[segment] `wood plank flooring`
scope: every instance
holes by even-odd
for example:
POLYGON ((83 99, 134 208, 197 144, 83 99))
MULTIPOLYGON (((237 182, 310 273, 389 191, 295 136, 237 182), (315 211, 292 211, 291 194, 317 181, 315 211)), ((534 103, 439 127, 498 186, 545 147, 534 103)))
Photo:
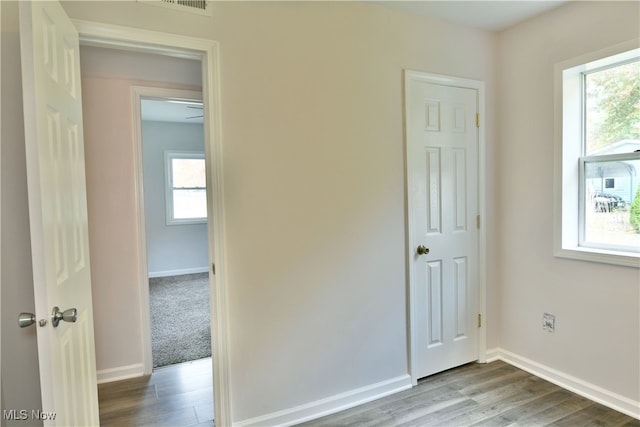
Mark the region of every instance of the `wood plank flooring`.
POLYGON ((194 361, 159 368, 150 376, 102 384, 98 386, 100 417, 101 426, 115 426, 119 427, 138 426, 185 426, 213 426, 213 394, 211 357, 194 361))
POLYGON ((586 399, 503 362, 498 361, 487 364, 473 363, 431 376, 420 381, 416 387, 355 408, 302 424, 306 427, 355 426, 361 427, 450 426, 454 427, 465 426, 567 426, 585 427, 590 426, 640 426, 640 421, 586 399))
MULTIPOLYGON (((416 426, 513 426, 546 426, 569 427, 577 426, 640 427, 640 421, 588 400, 498 360, 489 364, 470 364, 437 374, 420 381, 416 387, 348 410, 302 424, 306 427, 326 427, 349 426, 367 427, 416 426)), ((158 369, 149 377, 99 385, 100 418, 102 426, 213 426, 213 393, 211 383, 211 359, 197 361, 158 369)))

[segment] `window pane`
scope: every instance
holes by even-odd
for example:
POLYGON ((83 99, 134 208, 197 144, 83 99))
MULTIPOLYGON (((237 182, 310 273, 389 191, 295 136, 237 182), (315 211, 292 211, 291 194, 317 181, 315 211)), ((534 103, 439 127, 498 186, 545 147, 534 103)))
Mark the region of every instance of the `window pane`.
POLYGON ((184 219, 205 218, 207 217, 206 196, 206 190, 202 189, 196 190, 187 190, 173 189, 173 207, 174 219, 184 219))
POLYGON ((174 158, 172 159, 173 185, 174 188, 202 188, 206 187, 205 170, 205 164, 204 159, 196 159, 174 158))
POLYGON ((636 159, 612 161, 589 161, 585 163, 584 177, 585 181, 585 209, 584 242, 585 246, 621 246, 633 251, 640 251, 640 233, 636 232, 632 224, 632 211, 631 206, 638 193, 638 189, 640 166, 640 158, 636 159))
POLYGON ((585 101, 586 155, 596 155, 628 152, 624 146, 626 141, 633 140, 640 140, 640 61, 630 63, 591 73, 585 75, 585 101))

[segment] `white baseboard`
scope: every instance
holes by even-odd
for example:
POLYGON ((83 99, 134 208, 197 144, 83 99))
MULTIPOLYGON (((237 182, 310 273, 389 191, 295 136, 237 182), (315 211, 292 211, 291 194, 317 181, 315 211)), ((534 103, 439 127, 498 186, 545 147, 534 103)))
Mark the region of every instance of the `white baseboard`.
POLYGON ((147 277, 152 278, 165 277, 183 275, 188 274, 205 273, 209 271, 209 267, 194 267, 196 268, 181 269, 161 271, 153 272, 149 272, 147 277))
POLYGON ((497 360, 501 360, 500 357, 500 349, 496 348, 492 349, 490 349, 486 351, 485 356, 486 360, 486 364, 497 360))
POLYGON ((234 426, 240 427, 249 426, 290 426, 344 410, 408 389, 412 387, 410 375, 405 375, 399 377, 360 388, 295 407, 234 423, 234 426))
POLYGON ((628 398, 578 378, 557 370, 503 349, 498 348, 487 351, 487 361, 500 360, 519 368, 577 394, 635 418, 640 420, 640 402, 628 398))
POLYGON ((97 371, 97 383, 99 384, 116 381, 137 377, 144 376, 144 368, 142 363, 136 364, 125 366, 97 371))

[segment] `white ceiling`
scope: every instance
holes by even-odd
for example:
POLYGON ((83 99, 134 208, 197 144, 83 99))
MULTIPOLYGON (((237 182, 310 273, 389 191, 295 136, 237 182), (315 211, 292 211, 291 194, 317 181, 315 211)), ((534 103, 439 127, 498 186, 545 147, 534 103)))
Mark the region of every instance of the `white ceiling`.
POLYGON ((203 118, 201 117, 203 113, 201 102, 188 101, 148 99, 141 99, 141 112, 142 120, 166 122, 195 123, 203 124, 203 118))
POLYGON ((405 1, 397 0, 377 1, 373 0, 375 4, 412 14, 429 17, 469 27, 491 31, 500 31, 532 17, 557 7, 569 1, 567 0, 539 0, 535 1, 525 0, 500 0, 496 1, 466 0, 433 1, 429 0, 419 1, 405 1))

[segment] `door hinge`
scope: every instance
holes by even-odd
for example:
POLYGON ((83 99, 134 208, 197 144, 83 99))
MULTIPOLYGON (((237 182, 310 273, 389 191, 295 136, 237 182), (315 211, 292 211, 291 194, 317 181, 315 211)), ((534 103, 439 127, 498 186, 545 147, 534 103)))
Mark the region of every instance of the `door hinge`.
POLYGON ((479 113, 476 113, 476 127, 479 128, 480 126, 480 117, 479 113))
POLYGON ((481 314, 478 314, 477 317, 477 326, 479 329, 482 325, 482 319, 481 314))
POLYGON ((216 270, 215 265, 214 263, 211 264, 212 270, 212 274, 214 275, 216 274, 216 270))
POLYGON ((480 219, 480 215, 477 215, 477 229, 480 229, 480 225, 481 221, 480 219))

